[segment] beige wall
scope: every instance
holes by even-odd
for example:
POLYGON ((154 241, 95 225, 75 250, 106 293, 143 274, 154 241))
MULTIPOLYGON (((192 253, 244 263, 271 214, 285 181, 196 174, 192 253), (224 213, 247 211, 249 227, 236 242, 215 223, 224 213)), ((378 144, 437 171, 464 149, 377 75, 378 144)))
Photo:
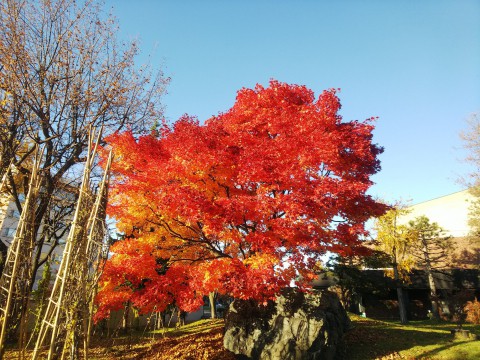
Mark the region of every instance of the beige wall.
POLYGON ((468 235, 470 228, 468 225, 468 215, 470 206, 473 198, 467 189, 455 193, 437 198, 408 207, 411 211, 409 214, 401 218, 401 222, 405 223, 419 216, 424 215, 428 217, 431 222, 435 222, 445 230, 448 235, 455 237, 464 237, 468 235))
POLYGON ((405 223, 419 216, 424 215, 428 217, 431 222, 435 222, 445 230, 445 235, 452 237, 453 244, 453 250, 445 264, 446 267, 465 268, 475 268, 479 266, 480 262, 480 244, 479 240, 470 236, 470 228, 468 224, 470 206, 475 199, 466 189, 455 193, 420 203, 409 207, 410 213, 400 219, 400 223, 405 223))

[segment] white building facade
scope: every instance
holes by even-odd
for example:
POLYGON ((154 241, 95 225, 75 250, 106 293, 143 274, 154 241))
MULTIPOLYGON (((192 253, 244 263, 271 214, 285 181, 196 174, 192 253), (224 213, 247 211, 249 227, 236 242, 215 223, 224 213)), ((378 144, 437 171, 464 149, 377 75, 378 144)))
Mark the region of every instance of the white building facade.
POLYGON ((449 257, 449 262, 448 267, 461 268, 478 268, 480 265, 480 239, 476 238, 472 236, 472 230, 469 224, 470 211, 473 204, 477 199, 471 193, 468 189, 457 192, 407 207, 410 212, 406 215, 400 218, 400 222, 405 224, 417 217, 424 215, 429 219, 431 223, 436 222, 445 232, 445 236, 451 236, 454 244, 452 252, 449 257))
POLYGON ((470 209, 475 199, 468 189, 416 204, 408 207, 410 213, 402 217, 402 222, 407 222, 419 216, 423 215, 429 218, 430 222, 435 222, 446 231, 446 234, 453 237, 467 237, 470 233, 471 229, 468 223, 470 209))

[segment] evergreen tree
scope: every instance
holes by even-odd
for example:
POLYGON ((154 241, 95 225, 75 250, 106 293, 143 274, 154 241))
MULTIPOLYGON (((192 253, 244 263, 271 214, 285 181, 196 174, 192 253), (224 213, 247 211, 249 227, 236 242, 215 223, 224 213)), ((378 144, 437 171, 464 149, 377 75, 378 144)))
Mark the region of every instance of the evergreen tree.
POLYGON ((416 261, 418 267, 424 270, 427 276, 430 290, 430 298, 432 306, 432 312, 434 317, 438 319, 440 317, 436 285, 434 279, 434 273, 439 271, 447 266, 448 255, 452 248, 451 237, 445 235, 445 231, 435 222, 431 223, 429 219, 425 216, 420 216, 409 222, 408 226, 415 238, 413 245, 413 255, 416 261))

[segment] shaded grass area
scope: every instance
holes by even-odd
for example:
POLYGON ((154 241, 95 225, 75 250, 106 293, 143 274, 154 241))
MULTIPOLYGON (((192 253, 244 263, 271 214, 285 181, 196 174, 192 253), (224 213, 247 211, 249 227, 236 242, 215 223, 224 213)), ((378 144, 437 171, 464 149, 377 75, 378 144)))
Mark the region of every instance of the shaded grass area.
MULTIPOLYGON (((450 332, 457 325, 443 322, 415 321, 405 326, 398 323, 378 321, 362 318, 355 315, 350 315, 353 327, 346 335, 346 360, 401 359, 445 360, 469 360, 480 359, 480 340, 454 340, 450 332)), ((169 328, 152 332, 134 332, 127 336, 106 337, 94 336, 92 340, 89 359, 100 360, 138 359, 187 360, 234 360, 234 355, 223 349, 223 320, 200 320, 177 329, 169 328)), ((467 325, 463 327, 480 336, 480 326, 467 325)), ((11 350, 6 353, 5 359, 18 359, 16 351, 11 350)))

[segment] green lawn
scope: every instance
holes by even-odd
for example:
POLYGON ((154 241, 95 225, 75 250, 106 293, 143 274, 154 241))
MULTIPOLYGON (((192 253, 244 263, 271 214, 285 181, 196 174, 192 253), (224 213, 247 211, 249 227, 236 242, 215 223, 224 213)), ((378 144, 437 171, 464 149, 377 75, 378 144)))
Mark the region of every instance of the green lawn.
MULTIPOLYGON (((450 332, 457 325, 445 322, 423 321, 413 321, 406 325, 400 325, 399 323, 378 321, 362 318, 355 315, 350 315, 354 327, 347 335, 347 360, 385 359, 423 359, 454 360, 480 359, 480 340, 454 340, 450 332)), ((480 335, 480 327, 468 324, 462 327, 469 330, 475 334, 480 335)))

